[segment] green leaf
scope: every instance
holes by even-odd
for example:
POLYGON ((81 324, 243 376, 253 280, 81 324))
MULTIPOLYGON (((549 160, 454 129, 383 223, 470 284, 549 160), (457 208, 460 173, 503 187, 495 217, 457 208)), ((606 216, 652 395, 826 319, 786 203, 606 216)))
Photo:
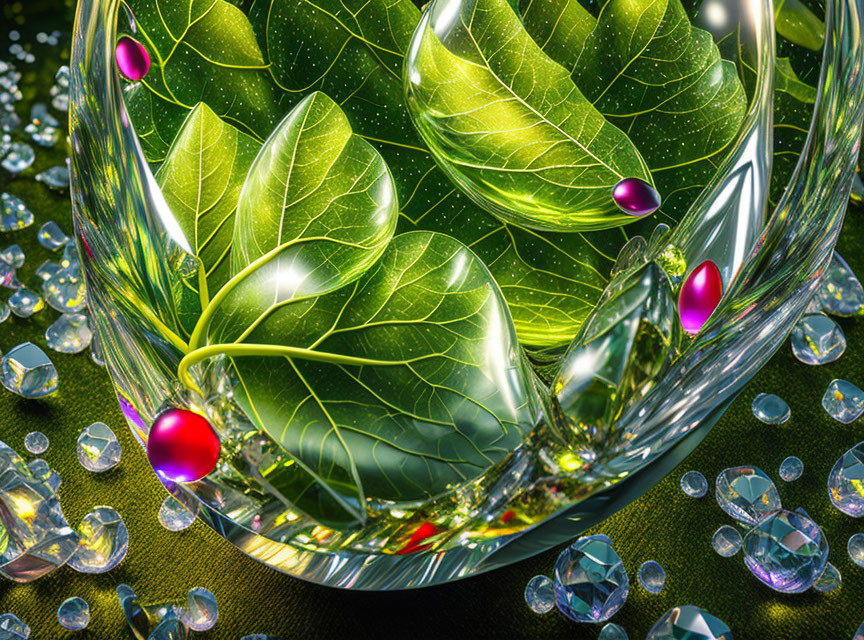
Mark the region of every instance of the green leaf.
POLYGON ((793 43, 814 51, 820 51, 824 43, 825 33, 825 23, 800 0, 774 0, 775 26, 777 33, 793 43))
POLYGON ((161 100, 139 82, 124 86, 124 97, 130 119, 133 123, 145 157, 151 163, 160 163, 164 160, 173 141, 188 114, 186 108, 161 100))
POLYGON ((188 115, 156 176, 159 186, 193 253, 201 261, 204 279, 194 278, 189 285, 200 299, 202 310, 230 276, 230 252, 234 231, 234 218, 238 200, 246 175, 261 145, 252 138, 223 121, 204 103, 200 103, 188 115))
MULTIPOLYGON (((242 11, 225 0, 124 0, 125 4, 134 15, 136 26, 135 38, 143 44, 150 54, 151 67, 141 84, 149 90, 127 93, 126 98, 136 129, 146 132, 160 132, 160 138, 177 127, 177 110, 189 111, 201 101, 209 105, 220 117, 260 140, 264 139, 276 124, 282 111, 275 99, 264 61, 248 19, 242 11)), ((159 162, 164 144, 155 143, 144 147, 148 161, 159 162)))
POLYGON ((415 124, 443 169, 467 194, 504 220, 532 228, 551 231, 583 231, 610 228, 635 221, 619 210, 610 196, 612 187, 624 177, 637 177, 652 181, 644 162, 628 136, 607 121, 581 93, 566 70, 546 56, 522 26, 520 19, 506 0, 466 0, 457 4, 436 0, 424 16, 412 42, 405 73, 407 103, 415 124))
POLYGON ((816 96, 816 89, 800 80, 787 58, 777 58, 775 66, 774 121, 774 166, 769 196, 769 200, 772 205, 776 204, 784 192, 798 160, 809 130, 816 96))
POLYGON ((611 122, 627 133, 644 158, 664 199, 663 212, 677 221, 722 159, 736 134, 747 107, 746 97, 734 64, 723 60, 709 33, 691 26, 680 0, 610 0, 603 5, 596 20, 577 2, 551 3, 523 0, 525 28, 552 58, 571 71, 574 82, 595 107, 611 122))

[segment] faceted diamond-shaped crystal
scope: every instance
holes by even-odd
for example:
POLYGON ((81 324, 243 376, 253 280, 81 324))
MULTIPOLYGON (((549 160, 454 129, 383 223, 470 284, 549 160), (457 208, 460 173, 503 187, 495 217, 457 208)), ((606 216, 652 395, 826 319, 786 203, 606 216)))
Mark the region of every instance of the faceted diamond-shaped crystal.
POLYGON ((82 630, 88 626, 90 619, 89 605, 86 601, 79 597, 73 597, 64 601, 57 610, 57 618, 60 625, 69 630, 74 631, 82 630))
POLYGON ((556 605, 565 616, 577 622, 600 622, 608 620, 624 605, 629 591, 629 582, 626 571, 620 558, 613 548, 610 540, 603 534, 580 538, 561 553, 556 562, 554 574, 556 605))
POLYGON ((23 201, 18 197, 4 192, 0 196, 0 207, 2 207, 2 211, 0 211, 0 231, 10 231, 24 228, 30 226, 34 220, 34 215, 27 207, 23 201))
POLYGON ((186 605, 182 609, 179 617, 190 630, 197 631, 206 631, 214 627, 218 619, 218 610, 215 596, 208 590, 202 587, 195 587, 187 593, 186 605))
POLYGON ((16 616, 10 613, 0 614, 0 640, 27 640, 30 636, 31 631, 28 625, 16 616))
POLYGON ((701 498, 707 493, 708 487, 708 483, 703 474, 697 471, 689 471, 683 475, 680 481, 680 486, 683 492, 689 496, 695 498, 701 498))
POLYGON ((110 507, 97 507, 86 515, 77 529, 81 542, 79 549, 69 561, 69 566, 79 572, 94 574, 108 572, 122 562, 126 555, 128 548, 128 532, 120 514, 110 507))
POLYGON ((36 180, 55 190, 66 190, 69 186, 69 175, 68 168, 63 165, 56 165, 36 175, 36 180))
POLYGON ((20 287, 10 297, 7 303, 12 313, 19 317, 27 318, 40 311, 45 307, 43 299, 36 293, 25 287, 20 287))
POLYGON ((731 631, 722 621, 699 608, 691 605, 684 605, 669 610, 658 620, 647 635, 646 640, 734 640, 731 631))
POLYGON ((45 334, 48 347, 58 352, 71 354, 80 352, 89 346, 92 338, 92 333, 89 327, 88 318, 84 314, 68 313, 62 315, 47 329, 45 334))
POLYGON ((835 361, 846 351, 846 340, 842 330, 832 319, 823 314, 814 314, 806 316, 799 321, 792 332, 790 337, 793 353, 798 360, 806 364, 815 365, 823 365, 835 361))
POLYGON ((833 564, 829 563, 826 566, 824 571, 813 587, 816 590, 825 593, 831 592, 835 590, 840 586, 842 579, 840 572, 833 564))
POLYGON ((31 470, 11 448, 0 442, 0 534, 0 575, 18 582, 30 582, 65 564, 78 547, 78 536, 68 525, 61 510, 55 487, 50 483, 34 477, 31 470))
POLYGON ((25 449, 32 454, 39 455, 45 452, 49 446, 49 438, 40 432, 36 431, 27 434, 24 441, 25 449))
POLYGON ((601 630, 597 640, 629 640, 627 633, 622 627, 614 623, 607 623, 601 630))
POLYGON ((864 412, 864 391, 848 381, 835 379, 829 385, 822 399, 822 405, 826 412, 839 422, 850 423, 859 418, 864 412))
POLYGON ((28 342, 15 347, 0 359, 0 381, 7 390, 27 398, 38 398, 52 394, 57 390, 58 378, 56 370, 53 364, 46 354, 38 347, 28 342))
POLYGON ((734 519, 748 525, 753 525, 766 516, 780 509, 781 503, 776 486, 764 472, 755 467, 742 466, 726 469, 719 474, 716 480, 715 489, 717 502, 722 509, 734 519))
POLYGON ((740 549, 743 543, 742 537, 738 530, 728 525, 724 525, 719 528, 715 532, 712 538, 712 545, 717 554, 723 557, 730 557, 735 555, 740 549))
POLYGON ((660 564, 653 560, 647 561, 640 566, 638 573, 638 578, 641 585, 645 590, 652 594, 657 594, 661 592, 665 586, 666 576, 666 572, 660 564))
POLYGON ((791 411, 788 405, 783 399, 776 395, 772 394, 761 393, 756 396, 752 403, 752 412, 755 417, 762 422, 769 424, 776 425, 785 423, 791 417, 791 411))
POLYGON ((780 510, 764 518, 747 532, 744 541, 745 563, 753 574, 766 585, 780 592, 793 593, 805 591, 814 585, 824 570, 827 563, 829 549, 827 541, 819 526, 804 513, 780 510))
POLYGON ((850 316, 861 312, 864 308, 864 288, 849 266, 839 255, 835 252, 829 267, 823 275, 821 286, 817 293, 820 305, 826 312, 840 316, 850 316))
POLYGON ((13 174, 17 174, 25 170, 31 166, 35 159, 35 152, 31 146, 25 143, 15 142, 10 145, 10 148, 5 157, 0 164, 5 170, 13 174))
POLYGON ((89 471, 100 473, 111 469, 120 462, 122 454, 122 448, 113 431, 105 424, 101 422, 96 422, 85 428, 78 437, 77 444, 77 456, 81 465, 89 471))
POLYGON ((864 567, 864 534, 860 533, 856 533, 849 538, 847 545, 847 551, 850 558, 855 564, 861 567, 864 567))
POLYGON ((15 268, 20 268, 24 264, 26 257, 21 247, 17 244, 12 244, 1 252, 0 253, 0 260, 15 268))
POLYGON ((846 514, 856 518, 864 516, 864 441, 856 445, 841 456, 834 465, 829 475, 828 482, 829 497, 836 508, 846 514))
POLYGON ((49 221, 42 225, 38 233, 38 239, 40 244, 44 247, 52 251, 60 249, 69 241, 69 237, 63 231, 55 221, 49 221))
POLYGON ((171 531, 180 531, 186 529, 195 521, 197 514, 197 503, 190 499, 190 503, 191 509, 185 504, 173 496, 168 496, 162 504, 158 514, 158 518, 163 527, 171 531))
POLYGON ((538 614, 545 614, 552 610, 555 606, 555 596, 553 583, 551 579, 543 575, 539 575, 532 578, 528 583, 525 590, 524 595, 525 600, 531 610, 538 614))
POLYGON ((76 261, 60 269, 43 282, 43 293, 49 306, 62 313, 77 312, 84 308, 86 301, 86 289, 80 264, 76 261))
POLYGON ((800 459, 794 456, 790 456, 783 460, 779 469, 779 474, 782 479, 787 482, 794 481, 801 477, 804 468, 803 463, 800 459))

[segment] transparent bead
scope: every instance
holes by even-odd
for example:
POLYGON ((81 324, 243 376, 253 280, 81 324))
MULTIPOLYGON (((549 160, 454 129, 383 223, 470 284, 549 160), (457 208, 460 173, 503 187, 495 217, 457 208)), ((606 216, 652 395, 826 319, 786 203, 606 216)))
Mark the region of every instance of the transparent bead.
POLYGON ((35 398, 44 397, 53 393, 57 390, 58 378, 56 370, 53 364, 46 354, 38 347, 30 343, 24 343, 15 347, 0 359, 0 381, 7 390, 26 398, 35 398))
POLYGON ((120 514, 110 507, 97 507, 87 514, 77 529, 81 542, 79 549, 69 561, 69 566, 79 572, 95 574, 108 572, 121 563, 125 557, 128 549, 128 532, 120 514))
POLYGON ((49 449, 49 438, 40 432, 36 431, 26 434, 24 442, 25 448, 30 454, 40 455, 49 449))
POLYGON ((524 594, 524 598, 530 609, 538 614, 545 614, 552 610, 555 606, 555 601, 554 586, 552 580, 545 576, 539 575, 532 578, 527 585, 524 594))
POLYGON ((83 430, 77 439, 77 457, 81 465, 86 469, 96 473, 100 473, 111 469, 120 462, 122 454, 122 448, 113 431, 105 423, 97 422, 90 425, 83 430))
POLYGON ((208 590, 202 587, 195 587, 188 592, 186 604, 180 614, 180 618, 189 629, 196 631, 206 631, 212 628, 216 625, 218 618, 218 610, 215 596, 208 590))
POLYGON ((726 525, 722 525, 714 534, 712 538, 712 545, 715 551, 722 557, 731 557, 738 553, 743 543, 743 538, 736 528, 726 525))
POLYGON ((57 618, 60 625, 71 631, 78 631, 87 627, 90 619, 89 605, 86 601, 79 597, 73 597, 64 601, 57 610, 57 618))
POLYGON ((791 411, 787 403, 778 396, 771 394, 761 393, 754 399, 751 407, 754 416, 759 420, 767 424, 777 425, 785 423, 791 416, 791 411))
POLYGON ((647 561, 640 566, 638 573, 638 578, 641 585, 645 590, 652 594, 658 594, 664 589, 666 578, 666 573, 663 567, 655 561, 647 561))
POLYGON ((703 474, 697 471, 689 471, 683 475, 680 481, 680 485, 683 492, 689 496, 695 498, 701 498, 707 493, 708 483, 703 474))
POLYGON ((794 456, 790 456, 783 460, 779 469, 779 474, 782 479, 787 482, 791 482, 800 478, 804 470, 803 462, 798 458, 794 456))

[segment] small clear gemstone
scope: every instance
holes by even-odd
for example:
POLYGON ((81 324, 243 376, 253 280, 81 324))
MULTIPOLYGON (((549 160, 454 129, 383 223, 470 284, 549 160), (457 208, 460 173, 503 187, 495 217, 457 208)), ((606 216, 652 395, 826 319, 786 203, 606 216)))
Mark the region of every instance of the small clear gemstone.
POLYGON ((655 624, 647 635, 646 640, 734 640, 731 631, 722 621, 697 607, 688 605, 673 608, 665 613, 655 624))
POLYGON ((33 478, 42 482, 53 492, 56 492, 61 483, 61 478, 55 471, 51 469, 47 462, 43 459, 37 458, 28 463, 28 468, 33 478))
POLYGON ((25 640, 29 638, 31 631, 28 625, 16 616, 10 613, 0 614, 0 640, 25 640))
POLYGON ((850 423, 859 418, 864 412, 864 391, 846 380, 835 379, 829 385, 822 399, 822 405, 826 412, 836 420, 843 423, 850 423))
POLYGON ((835 361, 846 351, 846 340, 842 330, 832 319, 821 313, 806 316, 800 320, 793 330, 790 337, 793 353, 798 360, 808 365, 823 365, 835 361))
POLYGON ((89 606, 87 602, 79 597, 73 597, 64 601, 57 610, 57 618, 60 625, 69 630, 74 631, 82 630, 88 626, 90 618, 89 606))
POLYGON ((47 110, 46 106, 40 102, 33 105, 31 112, 31 122, 25 127, 24 131, 31 136, 32 140, 41 146, 48 147, 52 147, 59 141, 61 133, 58 127, 59 123, 47 110))
POLYGON ((556 562, 554 573, 555 598, 558 609, 567 617, 577 622, 603 622, 612 617, 625 604, 629 591, 629 582, 626 571, 620 558, 613 548, 610 540, 603 534, 580 538, 561 553, 556 562))
POLYGON ((850 558, 856 565, 864 567, 864 534, 860 533, 856 533, 849 538, 847 545, 847 551, 850 558))
POLYGON ((723 525, 715 531, 712 540, 712 545, 717 554, 723 557, 731 557, 738 553, 743 543, 742 535, 733 526, 723 525))
POLYGON ((26 450, 32 454, 39 455, 47 451, 49 444, 49 438, 40 432, 35 431, 27 434, 24 441, 26 450))
POLYGON ((525 590, 524 595, 525 600, 531 610, 538 614, 545 614, 552 610, 555 606, 555 599, 554 586, 551 579, 543 575, 539 575, 532 578, 528 583, 525 590))
POLYGON ((12 244, 1 252, 0 253, 0 260, 15 268, 20 268, 24 264, 26 257, 21 247, 17 244, 12 244))
POLYGON ((25 287, 20 287, 10 297, 7 303, 12 313, 19 317, 27 318, 44 309, 45 304, 42 298, 35 292, 25 287))
POLYGON ((629 640, 626 631, 618 625, 614 623, 607 623, 601 630, 597 640, 629 640))
POLYGON ((804 513, 780 510, 764 518, 747 533, 744 540, 745 563, 752 573, 766 585, 780 592, 795 593, 804 591, 812 587, 825 569, 829 551, 827 540, 818 525, 804 513))
POLYGON ((864 516, 864 441, 856 445, 841 456, 834 465, 829 475, 828 482, 829 497, 836 508, 846 514, 856 518, 864 516))
POLYGON ((158 514, 158 519, 163 527, 171 531, 180 531, 189 527, 195 521, 197 514, 197 504, 190 499, 190 504, 194 505, 191 509, 173 496, 168 496, 162 504, 158 514))
POLYGON ((680 482, 680 486, 683 492, 689 496, 695 498, 701 498, 707 493, 708 487, 708 483, 704 475, 697 471, 689 471, 682 476, 680 482))
POLYGON ((2 206, 2 215, 0 215, 0 231, 9 231, 26 228, 34 222, 34 215, 19 197, 3 192, 0 196, 0 206, 2 206))
POLYGON ((788 405, 783 399, 776 395, 772 394, 761 393, 752 401, 752 412, 755 417, 763 423, 775 425, 782 424, 789 420, 791 415, 791 411, 788 405))
POLYGON ((726 469, 719 474, 716 480, 715 488, 717 501, 720 507, 734 519, 751 526, 766 516, 781 509, 781 502, 775 485, 765 473, 756 467, 743 466, 726 469))
POLYGON ((56 165, 36 175, 36 179, 52 189, 59 190, 66 190, 69 186, 69 175, 68 168, 64 165, 56 165))
POLYGON ((194 631, 206 631, 214 627, 218 619, 218 612, 216 599, 212 592, 202 587, 195 587, 188 592, 186 604, 180 613, 180 617, 187 627, 194 631))
POLYGON ((847 264, 836 252, 829 267, 823 275, 821 286, 817 293, 820 305, 826 312, 840 316, 850 316, 861 312, 864 307, 864 288, 847 264))
POLYGON ((27 398, 38 398, 52 394, 57 390, 58 378, 56 370, 53 364, 46 354, 38 347, 28 342, 15 347, 0 360, 0 381, 7 390, 27 398))
POLYGON ((69 238, 56 222, 50 221, 42 225, 38 233, 38 239, 40 244, 51 251, 55 251, 63 247, 69 242, 69 238))
POLYGON ((783 460, 779 469, 779 474, 782 479, 787 482, 791 482, 800 478, 803 472, 804 466, 802 461, 798 458, 794 456, 790 456, 783 460))
POLYGON ((128 532, 120 514, 110 507, 97 507, 86 515, 77 529, 80 539, 80 547, 68 563, 70 567, 79 572, 93 574, 104 573, 109 571, 121 563, 125 557, 128 549, 128 532))
POLYGON ((36 270, 36 276, 44 282, 48 280, 62 268, 61 266, 46 259, 36 270))
POLYGON ((89 327, 87 316, 80 314, 70 313, 61 315, 46 331, 46 342, 48 347, 58 352, 70 354, 79 353, 89 346, 92 338, 92 333, 89 327))
POLYGON ((32 165, 35 159, 35 152, 31 146, 25 143, 17 142, 11 144, 8 152, 0 165, 7 171, 14 174, 18 174, 27 169, 32 165))
POLYGON ((96 422, 85 428, 78 437, 77 444, 77 457, 81 465, 87 470, 98 473, 106 471, 117 465, 121 461, 122 448, 113 431, 105 424, 101 422, 96 422))
POLYGON ((645 590, 652 594, 658 594, 664 589, 666 578, 666 573, 663 567, 654 560, 643 563, 640 567, 638 573, 638 578, 641 585, 645 590))
POLYGON ((813 587, 816 590, 825 593, 834 591, 839 587, 842 581, 841 575, 840 573, 833 564, 829 563, 826 566, 824 571, 813 587))
POLYGON ((79 261, 75 261, 67 266, 60 269, 43 282, 43 293, 49 306, 62 313, 77 312, 84 308, 86 303, 86 289, 79 261))
POLYGON ((6 133, 17 131, 21 125, 21 119, 14 110, 3 110, 0 114, 0 129, 6 133))

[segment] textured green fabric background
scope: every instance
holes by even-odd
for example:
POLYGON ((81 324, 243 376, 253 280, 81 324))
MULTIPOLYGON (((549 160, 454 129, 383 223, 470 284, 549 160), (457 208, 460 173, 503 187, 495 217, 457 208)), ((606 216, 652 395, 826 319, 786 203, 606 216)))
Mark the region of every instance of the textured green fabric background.
MULTIPOLYGON (((696 452, 658 486, 594 530, 611 536, 632 578, 629 601, 614 619, 634 638, 643 638, 655 620, 670 607, 681 604, 699 604, 729 624, 737 640, 847 640, 864 618, 864 570, 853 565, 844 550, 849 536, 864 529, 864 524, 843 515, 831 507, 824 484, 836 457, 863 438, 861 422, 845 426, 830 419, 820 407, 820 398, 832 378, 844 378, 864 386, 864 320, 840 320, 850 345, 845 356, 827 367, 809 367, 794 360, 787 344, 745 390, 696 452), (711 535, 721 524, 732 524, 709 495, 699 501, 686 497, 677 486, 683 472, 697 468, 711 481, 724 467, 755 463, 776 479, 779 463, 788 455, 798 455, 806 465, 803 477, 794 483, 777 482, 785 507, 803 506, 823 527, 832 548, 831 559, 843 574, 843 585, 836 593, 782 596, 772 592, 747 573, 741 555, 724 560, 711 549, 711 535), (762 425, 750 414, 750 402, 758 392, 775 392, 792 406, 792 421, 778 427, 762 425), (657 559, 667 570, 667 586, 661 595, 649 595, 637 585, 636 573, 641 562, 657 559)), ((74 635, 80 639, 120 640, 129 637, 114 592, 117 583, 130 583, 146 603, 181 599, 191 586, 205 586, 217 594, 221 618, 215 630, 195 637, 235 640, 248 633, 268 633, 285 638, 438 638, 442 637, 595 638, 600 628, 573 624, 555 612, 540 617, 529 612, 521 597, 527 580, 539 573, 550 574, 560 548, 495 572, 445 586, 403 593, 354 593, 323 588, 283 576, 249 559, 199 522, 181 534, 163 530, 155 517, 165 494, 123 421, 106 374, 84 354, 70 356, 51 353, 60 375, 60 393, 42 401, 27 401, 0 390, 0 438, 24 454, 23 437, 34 429, 48 434, 52 445, 44 457, 62 475, 61 501, 72 525, 95 505, 111 505, 123 515, 130 532, 130 551, 124 564, 104 576, 84 576, 65 567, 28 586, 0 581, 0 612, 12 611, 30 623, 35 640, 71 637, 55 620, 57 605, 75 594, 91 603, 91 627, 74 635), (87 473, 75 459, 75 442, 81 429, 99 419, 114 427, 125 449, 120 467, 101 475, 87 473)), ((0 188, 23 197, 37 216, 37 224, 25 230, 0 235, 0 248, 17 241, 28 254, 23 276, 28 282, 35 268, 51 254, 36 243, 37 227, 52 218, 71 231, 69 202, 31 179, 37 172, 62 161, 63 151, 38 149, 35 167, 14 180, 0 170, 0 188)), ((19 14, 28 16, 21 30, 27 40, 40 30, 69 23, 59 2, 34 0, 27 5, 3 5, 1 41, 19 14)), ((60 49, 39 48, 36 65, 23 65, 25 101, 46 100, 51 76, 60 63, 60 49)), ((4 351, 27 339, 44 346, 44 330, 58 314, 49 309, 26 321, 13 317, 0 327, 0 347, 4 351)), ((855 270, 864 275, 864 258, 860 250, 864 227, 860 211, 850 211, 839 249, 855 270)), ((0 42, 2 59, 9 44, 0 42)))

